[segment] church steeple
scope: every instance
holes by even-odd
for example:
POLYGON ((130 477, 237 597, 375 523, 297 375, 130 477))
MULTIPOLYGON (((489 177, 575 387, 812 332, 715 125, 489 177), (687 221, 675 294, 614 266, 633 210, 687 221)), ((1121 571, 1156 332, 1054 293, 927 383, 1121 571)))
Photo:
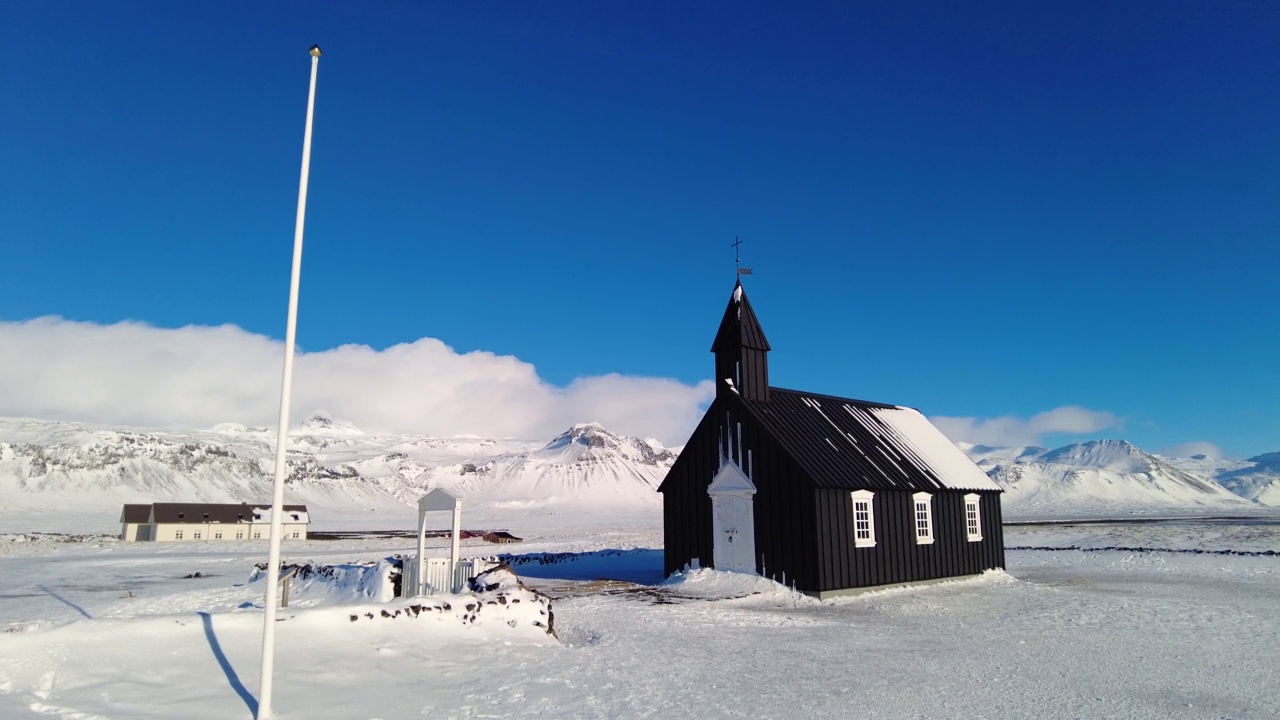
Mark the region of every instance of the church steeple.
POLYGON ((715 378, 717 394, 735 391, 745 399, 768 401, 768 375, 767 354, 771 349, 739 279, 735 286, 711 349, 715 356, 715 378))

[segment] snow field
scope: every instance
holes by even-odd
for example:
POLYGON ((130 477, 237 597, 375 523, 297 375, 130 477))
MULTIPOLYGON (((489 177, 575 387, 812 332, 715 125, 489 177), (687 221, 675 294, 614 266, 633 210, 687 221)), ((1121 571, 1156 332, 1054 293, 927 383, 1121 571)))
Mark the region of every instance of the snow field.
MULTIPOLYGON (((758 578, 700 570, 660 585, 660 532, 586 532, 569 529, 502 550, 557 559, 515 566, 531 585, 570 587, 597 577, 643 581, 638 589, 565 594, 553 603, 561 643, 499 627, 389 620, 351 623, 352 606, 325 604, 291 611, 279 630, 276 695, 283 718, 505 717, 636 718, 956 718, 1272 718, 1280 716, 1280 683, 1273 669, 1280 621, 1273 608, 1280 593, 1280 558, 1142 552, 1010 551, 1008 574, 819 602, 758 578)), ((10 578, 6 592, 27 598, 0 597, 0 646, 0 717, 148 718, 248 718, 258 683, 261 610, 238 607, 247 577, 257 552, 45 543, 0 556, 0 577, 10 578), (77 588, 91 578, 100 586, 128 580, 140 583, 133 599, 77 588), (178 572, 206 569, 215 576, 183 580, 178 572)), ((1009 544, 1191 545, 1197 530, 1189 525, 1009 528, 1009 544)), ((326 551, 329 564, 377 559, 401 549, 406 540, 309 543, 311 554, 326 551)), ((1280 530, 1266 524, 1202 530, 1204 548, 1219 548, 1246 537, 1254 548, 1280 549, 1280 530)))

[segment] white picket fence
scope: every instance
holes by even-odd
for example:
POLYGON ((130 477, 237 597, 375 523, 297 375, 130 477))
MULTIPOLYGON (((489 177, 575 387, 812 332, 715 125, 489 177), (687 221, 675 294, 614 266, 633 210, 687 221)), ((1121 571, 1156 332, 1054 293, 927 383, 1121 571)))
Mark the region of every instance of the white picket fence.
MULTIPOLYGON (((457 566, 450 574, 450 562, 448 558, 434 558, 428 557, 422 595, 433 595, 439 593, 459 593, 465 588, 467 579, 499 565, 496 560, 486 558, 460 559, 457 566)), ((417 581, 418 561, 417 557, 406 557, 403 562, 400 597, 413 597, 418 595, 415 585, 417 581)))

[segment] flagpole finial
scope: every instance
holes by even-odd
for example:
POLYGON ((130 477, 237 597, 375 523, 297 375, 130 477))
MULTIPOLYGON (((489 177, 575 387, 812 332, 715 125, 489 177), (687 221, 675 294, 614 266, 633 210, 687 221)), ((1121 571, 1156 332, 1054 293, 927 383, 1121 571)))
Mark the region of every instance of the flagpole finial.
POLYGON ((321 56, 321 48, 317 45, 313 45, 310 49, 309 54, 313 57, 317 58, 321 56))

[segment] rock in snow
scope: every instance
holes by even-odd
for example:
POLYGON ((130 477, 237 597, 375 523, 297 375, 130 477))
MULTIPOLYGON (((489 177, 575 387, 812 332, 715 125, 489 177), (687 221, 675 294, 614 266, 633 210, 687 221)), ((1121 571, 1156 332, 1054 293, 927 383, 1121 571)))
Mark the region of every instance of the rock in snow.
MULTIPOLYGON (((495 609, 504 609, 516 613, 515 607, 523 605, 522 613, 525 622, 543 630, 549 635, 556 637, 551 599, 542 593, 523 584, 509 565, 503 564, 469 579, 468 588, 477 600, 476 610, 472 611, 472 620, 482 612, 492 613, 495 609)), ((505 621, 513 627, 517 619, 513 618, 505 621)))

